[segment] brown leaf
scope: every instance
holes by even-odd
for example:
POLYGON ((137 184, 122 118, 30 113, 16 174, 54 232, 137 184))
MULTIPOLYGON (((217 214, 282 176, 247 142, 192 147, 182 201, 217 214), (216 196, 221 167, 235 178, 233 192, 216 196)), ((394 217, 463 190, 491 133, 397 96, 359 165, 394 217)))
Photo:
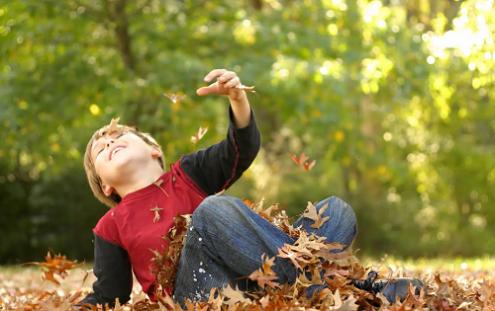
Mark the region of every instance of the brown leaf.
POLYGON ((317 160, 309 161, 309 157, 303 152, 299 156, 292 154, 290 154, 290 156, 292 160, 296 165, 301 167, 302 168, 306 171, 308 171, 312 169, 315 165, 317 160))
POLYGON ((229 285, 228 285, 224 288, 223 288, 221 292, 223 296, 227 299, 225 302, 228 306, 231 306, 237 303, 249 303, 252 301, 248 298, 245 298, 243 292, 238 289, 237 287, 233 288, 229 285))
POLYGON ((274 280, 278 279, 277 275, 271 268, 274 262, 275 257, 269 258, 267 260, 266 255, 263 255, 262 258, 263 263, 260 269, 256 270, 250 274, 248 278, 254 281, 256 281, 261 288, 265 288, 267 286, 274 288, 280 285, 274 280))
POLYGON ((313 228, 319 229, 329 218, 328 216, 326 217, 322 217, 323 214, 328 207, 328 202, 318 211, 314 205, 310 202, 309 201, 306 209, 302 216, 312 220, 315 222, 310 226, 313 228))
POLYGON ((35 262, 25 263, 28 265, 36 265, 41 267, 43 272, 43 279, 54 283, 60 286, 60 282, 55 278, 55 274, 60 277, 63 278, 67 275, 67 271, 76 267, 77 261, 68 260, 66 257, 59 254, 54 256, 49 252, 48 252, 45 258, 45 262, 35 262))
POLYGON ((355 304, 356 300, 352 295, 347 298, 346 300, 342 301, 339 290, 336 290, 335 294, 334 295, 334 299, 335 303, 334 306, 330 307, 329 310, 336 311, 357 311, 359 306, 356 303, 355 304))

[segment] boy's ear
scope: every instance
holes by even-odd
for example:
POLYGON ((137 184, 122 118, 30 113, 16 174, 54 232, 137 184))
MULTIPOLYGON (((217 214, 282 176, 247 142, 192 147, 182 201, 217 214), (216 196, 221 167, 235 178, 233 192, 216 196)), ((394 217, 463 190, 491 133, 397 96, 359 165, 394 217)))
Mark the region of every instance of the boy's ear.
POLYGON ((113 193, 115 189, 113 187, 103 184, 102 187, 103 193, 108 197, 113 193))
POLYGON ((152 152, 151 154, 152 158, 157 159, 162 156, 162 152, 157 148, 152 147, 154 148, 152 148, 152 152))

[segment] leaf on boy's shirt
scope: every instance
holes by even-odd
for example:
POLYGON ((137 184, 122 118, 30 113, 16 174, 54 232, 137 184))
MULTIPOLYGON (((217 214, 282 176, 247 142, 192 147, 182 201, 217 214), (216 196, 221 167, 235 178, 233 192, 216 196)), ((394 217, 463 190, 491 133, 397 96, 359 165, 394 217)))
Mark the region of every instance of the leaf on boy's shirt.
POLYGON ((306 171, 308 171, 312 169, 315 165, 317 160, 309 161, 309 157, 303 152, 299 156, 292 154, 290 154, 292 161, 297 165, 301 167, 306 171))
POLYGON ((41 267, 43 272, 43 279, 54 283, 60 286, 60 282, 55 278, 56 275, 63 278, 69 273, 67 271, 76 267, 77 261, 68 260, 66 257, 59 254, 54 256, 49 252, 48 252, 45 258, 45 262, 34 262, 26 263, 26 265, 36 265, 41 267))
POLYGON ((186 98, 186 95, 178 93, 163 93, 163 96, 167 97, 173 104, 179 103, 184 99, 186 98))
POLYGON ((323 207, 322 206, 318 212, 317 208, 310 202, 309 201, 306 209, 302 215, 304 217, 312 220, 315 222, 310 227, 318 229, 329 219, 328 215, 327 217, 322 217, 323 214, 328 207, 328 201, 323 207))
POLYGON ((272 269, 274 263, 275 257, 268 258, 264 253, 262 256, 263 263, 261 267, 257 270, 250 274, 248 278, 254 281, 256 281, 261 288, 265 288, 266 285, 272 288, 280 287, 279 283, 274 281, 278 278, 276 274, 272 269))
POLYGON ((209 128, 204 128, 200 127, 198 130, 198 132, 193 136, 191 136, 191 142, 195 144, 199 142, 204 136, 207 133, 208 129, 209 128))
POLYGON ((164 209, 157 206, 156 206, 153 208, 149 210, 154 213, 153 223, 155 223, 159 221, 160 219, 160 211, 164 209))

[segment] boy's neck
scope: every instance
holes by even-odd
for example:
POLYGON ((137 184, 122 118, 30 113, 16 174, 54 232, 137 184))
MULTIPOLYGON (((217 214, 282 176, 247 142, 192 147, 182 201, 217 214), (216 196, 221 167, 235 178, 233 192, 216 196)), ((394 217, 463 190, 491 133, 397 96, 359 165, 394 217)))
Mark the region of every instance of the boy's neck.
POLYGON ((148 170, 141 170, 132 175, 125 178, 126 182, 115 186, 115 190, 119 195, 122 198, 131 193, 137 191, 150 185, 159 179, 159 177, 163 175, 164 171, 160 166, 158 170, 155 166, 155 168, 148 170))

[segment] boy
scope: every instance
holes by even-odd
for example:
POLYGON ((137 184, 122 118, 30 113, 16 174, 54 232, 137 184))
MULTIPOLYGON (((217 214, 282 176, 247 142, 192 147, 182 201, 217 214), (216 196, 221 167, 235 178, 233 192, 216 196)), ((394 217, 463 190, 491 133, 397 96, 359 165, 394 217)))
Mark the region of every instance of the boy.
MULTIPOLYGON (((167 246, 163 237, 172 226, 174 216, 193 213, 179 263, 174 289, 168 289, 181 304, 186 299, 200 300, 207 298, 212 287, 222 288, 230 283, 247 288, 239 281, 262 265, 261 255, 275 256, 285 243, 294 244, 293 239, 249 209, 241 200, 230 197, 212 195, 226 189, 241 176, 255 158, 260 146, 260 134, 243 86, 235 73, 224 69, 215 69, 206 75, 205 82, 217 81, 196 91, 201 96, 212 94, 228 96, 230 103, 230 124, 226 139, 206 149, 184 156, 171 166, 170 171, 164 172, 163 156, 160 147, 151 136, 113 122, 96 132, 88 143, 84 160, 86 173, 92 190, 97 198, 111 208, 100 220, 94 229, 95 245, 94 272, 97 278, 93 286, 94 291, 78 304, 114 304, 116 297, 122 303, 129 301, 132 285, 132 270, 147 295, 153 296, 155 278, 150 268, 154 250, 162 252, 167 246)), ((316 204, 317 209, 328 204, 325 214, 331 218, 317 230, 310 227, 301 217, 294 226, 302 225, 307 231, 326 237, 328 242, 338 242, 347 247, 351 244, 356 234, 356 219, 353 211, 345 202, 333 197, 316 204)), ((276 257, 273 270, 277 273, 279 283, 293 282, 296 276, 296 270, 287 259, 276 257)))

